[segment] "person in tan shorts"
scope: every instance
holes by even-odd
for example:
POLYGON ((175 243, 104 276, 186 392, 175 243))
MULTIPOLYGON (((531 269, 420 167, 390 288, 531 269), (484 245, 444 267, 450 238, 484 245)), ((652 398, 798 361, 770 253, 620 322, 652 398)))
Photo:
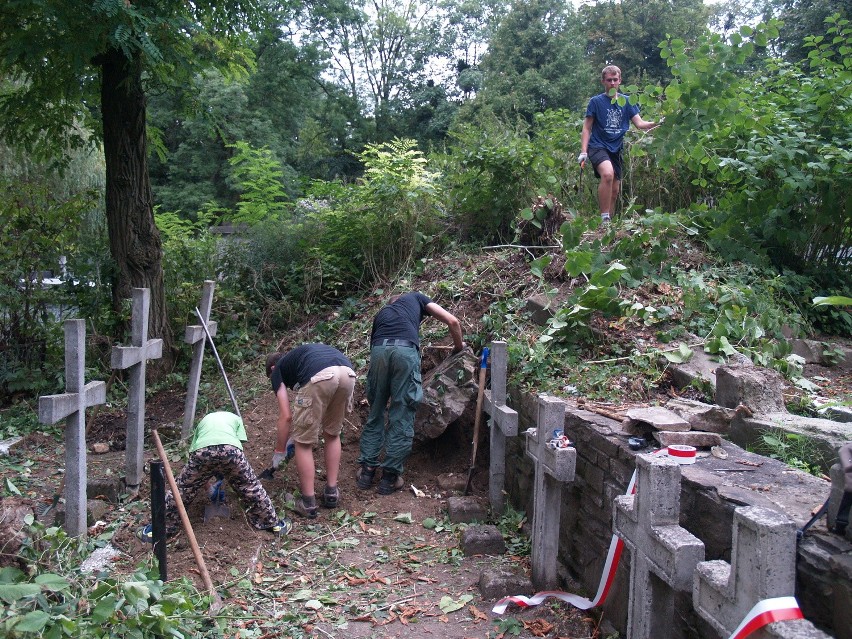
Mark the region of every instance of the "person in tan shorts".
POLYGON ((322 496, 323 506, 335 509, 339 500, 338 478, 341 455, 341 434, 344 418, 352 409, 352 401, 356 376, 351 363, 339 350, 324 344, 304 344, 284 354, 274 353, 267 357, 265 371, 270 378, 279 408, 276 443, 272 461, 273 468, 278 468, 285 459, 288 439, 295 441, 295 459, 301 494, 295 502, 294 511, 308 518, 316 518, 318 509, 315 493, 315 465, 312 448, 318 443, 321 432, 324 439, 324 452, 327 480, 322 496), (289 390, 294 392, 291 410, 289 390))

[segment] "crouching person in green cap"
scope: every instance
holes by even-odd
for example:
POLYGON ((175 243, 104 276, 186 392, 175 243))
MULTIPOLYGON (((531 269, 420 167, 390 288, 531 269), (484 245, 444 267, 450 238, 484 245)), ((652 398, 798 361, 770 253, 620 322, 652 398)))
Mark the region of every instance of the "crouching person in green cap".
MULTIPOLYGON (((286 518, 279 519, 271 499, 259 481, 243 451, 243 443, 248 439, 243 421, 237 414, 222 411, 208 414, 198 424, 194 432, 187 461, 175 481, 184 504, 191 503, 206 486, 211 478, 216 478, 228 483, 240 499, 245 509, 248 521, 254 528, 285 536, 292 529, 292 523, 286 518)), ((182 525, 173 494, 169 489, 165 496, 166 516, 166 537, 177 535, 182 525)), ((152 527, 150 523, 136 534, 143 541, 153 542, 152 527)))

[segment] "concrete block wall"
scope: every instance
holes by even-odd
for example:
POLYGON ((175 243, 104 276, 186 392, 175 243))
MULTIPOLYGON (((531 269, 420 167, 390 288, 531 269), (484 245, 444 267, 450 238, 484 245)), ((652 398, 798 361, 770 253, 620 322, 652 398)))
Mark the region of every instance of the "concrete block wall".
MULTIPOLYGON (((635 453, 629 449, 619 423, 594 413, 572 409, 566 411, 565 432, 577 448, 577 467, 575 481, 563 487, 558 559, 563 587, 591 597, 595 594, 612 534, 613 503, 616 497, 624 494, 635 467, 635 453)), ((734 508, 748 504, 781 510, 801 528, 830 490, 823 480, 789 469, 778 461, 745 452, 726 442, 732 458, 745 457, 758 460, 761 472, 713 473, 697 465, 684 468, 681 489, 681 525, 706 544, 706 559, 731 561, 731 540, 734 508), (765 476, 776 478, 784 485, 768 491, 765 476)), ((852 543, 826 531, 824 520, 816 523, 797 547, 797 599, 807 619, 837 639, 852 639, 852 543)), ((534 465, 524 453, 524 437, 507 439, 506 490, 511 507, 532 514, 534 465)), ((625 552, 602 613, 606 622, 623 633, 626 629, 630 556, 625 552)), ((676 612, 680 636, 697 639, 718 639, 717 633, 693 611, 690 597, 680 598, 676 612)), ((536 397, 510 390, 509 405, 519 412, 519 433, 535 425, 536 397)))

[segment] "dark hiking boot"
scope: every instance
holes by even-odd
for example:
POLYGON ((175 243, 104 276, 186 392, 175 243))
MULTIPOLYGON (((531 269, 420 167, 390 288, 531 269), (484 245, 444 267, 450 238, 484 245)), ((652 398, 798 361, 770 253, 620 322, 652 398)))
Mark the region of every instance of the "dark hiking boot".
POLYGON ((383 475, 378 487, 377 492, 382 495, 388 495, 399 490, 405 485, 402 477, 395 473, 386 471, 383 475))
POLYGON ((356 474, 356 483, 359 489, 366 490, 371 487, 375 479, 376 467, 369 467, 362 464, 356 474))

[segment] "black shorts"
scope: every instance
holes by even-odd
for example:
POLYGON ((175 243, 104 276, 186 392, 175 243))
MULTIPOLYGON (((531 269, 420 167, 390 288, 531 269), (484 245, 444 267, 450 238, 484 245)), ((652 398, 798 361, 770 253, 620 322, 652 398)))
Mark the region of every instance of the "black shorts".
POLYGON ((603 148, 590 148, 588 151, 588 157, 594 168, 596 177, 601 178, 596 168, 599 164, 605 161, 610 161, 613 166, 615 178, 620 181, 622 178, 622 156, 621 151, 613 153, 603 148))

